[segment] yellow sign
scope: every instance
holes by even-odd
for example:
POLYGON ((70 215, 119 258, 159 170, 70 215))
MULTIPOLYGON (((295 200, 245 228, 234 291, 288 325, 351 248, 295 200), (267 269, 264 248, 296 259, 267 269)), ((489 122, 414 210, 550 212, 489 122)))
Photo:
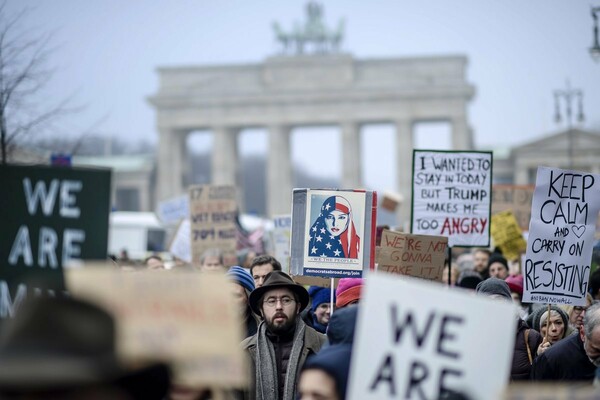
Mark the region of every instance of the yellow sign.
POLYGON ((500 247, 504 256, 509 260, 515 260, 519 258, 521 254, 525 252, 527 244, 523 237, 522 232, 512 211, 508 210, 493 215, 491 221, 491 233, 495 246, 500 247))

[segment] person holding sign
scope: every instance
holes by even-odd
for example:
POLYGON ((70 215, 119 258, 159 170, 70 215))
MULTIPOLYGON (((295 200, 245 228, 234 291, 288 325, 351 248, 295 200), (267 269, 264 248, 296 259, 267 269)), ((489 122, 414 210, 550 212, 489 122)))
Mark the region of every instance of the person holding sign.
POLYGON ((268 400, 274 399, 287 400, 295 400, 297 377, 308 356, 318 352, 326 340, 326 337, 305 324, 299 316, 300 312, 308 305, 309 295, 305 288, 295 283, 290 276, 280 271, 275 271, 267 275, 263 285, 252 292, 249 298, 250 305, 253 311, 263 317, 263 322, 259 325, 257 334, 242 341, 242 347, 249 355, 254 370, 250 380, 253 384, 249 391, 241 396, 245 399, 268 400))
POLYGON ((544 339, 542 344, 538 350, 538 354, 541 354, 554 344, 568 336, 573 332, 568 329, 568 316, 562 309, 557 306, 551 306, 550 315, 549 315, 546 307, 538 308, 532 315, 532 327, 539 332, 544 339))
POLYGON ((530 378, 537 381, 587 381, 591 383, 594 379, 596 368, 600 366, 600 304, 594 304, 586 311, 583 324, 578 333, 561 340, 535 359, 530 378))
POLYGON ((330 196, 323 202, 319 215, 311 227, 308 255, 313 256, 340 258, 349 258, 354 259, 358 258, 360 246, 360 238, 356 231, 353 219, 351 206, 347 199, 341 196, 330 196))

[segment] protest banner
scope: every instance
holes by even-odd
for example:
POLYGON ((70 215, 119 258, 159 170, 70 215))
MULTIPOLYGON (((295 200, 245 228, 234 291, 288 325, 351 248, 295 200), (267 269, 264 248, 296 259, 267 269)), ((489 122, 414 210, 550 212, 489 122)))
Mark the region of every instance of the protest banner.
POLYGON ((523 302, 558 304, 567 304, 577 306, 584 306, 588 285, 596 220, 600 209, 600 175, 545 167, 538 167, 524 269, 524 285, 523 302))
POLYGON ((299 275, 329 277, 361 277, 364 267, 372 269, 374 265, 374 247, 377 200, 377 193, 368 191, 334 190, 294 189, 293 196, 291 250, 291 275, 299 275))
POLYGON ((190 220, 187 218, 181 221, 171 242, 169 247, 169 251, 171 255, 179 259, 188 263, 192 262, 191 244, 190 237, 190 220))
POLYGON ((189 187, 190 205, 190 237, 193 261, 197 263, 205 250, 219 248, 223 253, 223 262, 227 265, 237 265, 236 248, 237 244, 236 231, 237 233, 236 220, 238 211, 237 204, 236 190, 234 186, 197 185, 189 187))
POLYGON ((83 260, 105 260, 107 256, 108 230, 110 203, 110 170, 58 167, 1 165, 0 170, 0 186, 2 190, 0 197, 0 318, 12 317, 19 303, 32 293, 36 295, 53 295, 64 290, 62 267, 83 260))
POLYGON ((163 201, 158 204, 157 211, 158 216, 162 223, 169 225, 178 223, 182 220, 188 218, 190 213, 189 204, 189 196, 185 195, 163 201))
POLYGON ((527 244, 523 236, 522 232, 511 209, 492 215, 491 230, 491 234, 494 242, 494 246, 500 247, 504 256, 510 261, 517 260, 526 249, 527 244))
POLYGON ((291 218, 290 214, 285 216, 275 216, 273 219, 274 226, 272 234, 275 258, 281 263, 283 271, 289 274, 290 268, 290 257, 291 235, 291 218))
POLYGON ((492 186, 492 215, 507 210, 512 210, 522 231, 528 231, 531 217, 531 206, 533 195, 534 185, 519 185, 497 184, 492 186))
POLYGON ((411 233, 418 234, 448 237, 448 245, 466 247, 480 246, 489 247, 492 168, 492 152, 413 150, 412 210, 411 233))
POLYGON ((364 400, 389 398, 416 399, 439 399, 440 395, 449 390, 461 393, 472 399, 498 399, 509 379, 516 330, 515 307, 511 302, 497 300, 476 296, 460 291, 440 290, 440 285, 415 279, 377 272, 369 275, 362 296, 356 336, 354 342, 348 391, 350 400, 364 400))
POLYGON ((448 238, 439 236, 415 235, 387 230, 383 230, 382 235, 381 246, 377 248, 376 255, 376 261, 378 265, 378 271, 382 271, 402 275, 406 275, 436 281, 441 281, 446 257, 446 253, 448 238))
POLYGON ((242 330, 237 309, 230 292, 229 283, 223 274, 202 274, 180 271, 151 271, 125 272, 104 266, 87 266, 64 271, 68 290, 73 296, 93 302, 111 312, 116 318, 117 348, 119 356, 132 363, 147 361, 164 361, 174 366, 176 383, 192 387, 239 386, 246 384, 245 359, 239 344, 242 339, 242 330))

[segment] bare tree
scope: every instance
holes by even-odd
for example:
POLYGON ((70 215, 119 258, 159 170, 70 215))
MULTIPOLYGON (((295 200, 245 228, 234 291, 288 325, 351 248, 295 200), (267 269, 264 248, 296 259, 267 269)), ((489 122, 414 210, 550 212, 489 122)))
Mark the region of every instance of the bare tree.
POLYGON ((41 130, 49 125, 58 117, 67 111, 68 98, 51 106, 39 104, 42 90, 52 76, 52 70, 48 68, 47 61, 52 49, 50 48, 51 34, 33 35, 21 26, 25 17, 30 10, 24 9, 15 15, 7 15, 6 2, 0 4, 0 155, 2 164, 6 164, 8 155, 16 140, 41 130))

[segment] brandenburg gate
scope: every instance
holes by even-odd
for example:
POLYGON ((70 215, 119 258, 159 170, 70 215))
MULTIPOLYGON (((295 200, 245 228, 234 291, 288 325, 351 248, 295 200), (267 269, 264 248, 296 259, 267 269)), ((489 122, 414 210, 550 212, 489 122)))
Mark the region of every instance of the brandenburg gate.
MULTIPOLYGON (((238 165, 237 136, 242 129, 259 127, 268 129, 267 178, 267 208, 269 216, 291 213, 292 173, 290 134, 293 127, 335 125, 340 127, 340 145, 342 156, 341 188, 362 188, 360 134, 361 126, 374 123, 392 123, 396 130, 395 143, 381 143, 385 146, 395 146, 396 156, 395 166, 381 165, 381 169, 397 168, 397 190, 405 198, 400 213, 401 221, 407 221, 410 213, 411 171, 413 144, 413 127, 417 122, 448 121, 452 128, 452 149, 473 149, 473 140, 467 118, 467 104, 474 95, 474 89, 466 80, 467 59, 463 56, 442 56, 409 58, 357 59, 346 53, 316 51, 310 54, 299 52, 274 56, 256 64, 159 68, 159 91, 148 100, 156 109, 158 133, 157 196, 159 201, 184 193, 183 181, 186 135, 196 130, 210 130, 214 136, 212 153, 212 184, 235 184, 238 165)), ((315 152, 305 157, 318 157, 321 150, 315 145, 315 152)))

